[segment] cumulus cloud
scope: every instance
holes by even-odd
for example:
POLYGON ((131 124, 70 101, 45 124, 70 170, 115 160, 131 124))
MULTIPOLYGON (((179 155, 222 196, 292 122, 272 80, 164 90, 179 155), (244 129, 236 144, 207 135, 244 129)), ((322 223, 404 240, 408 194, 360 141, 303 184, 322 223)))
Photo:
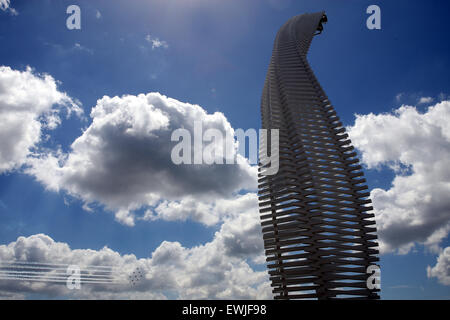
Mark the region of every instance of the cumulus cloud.
MULTIPOLYGON (((55 191, 63 190, 70 194, 83 200, 88 208, 91 203, 101 203, 109 210, 115 212, 116 219, 128 225, 133 225, 136 219, 135 211, 139 209, 148 210, 141 219, 167 218, 168 220, 193 218, 206 224, 215 224, 220 217, 219 202, 237 195, 240 190, 250 190, 256 188, 256 169, 243 160, 234 165, 206 164, 189 165, 185 164, 177 165, 172 162, 171 157, 172 148, 179 142, 171 142, 172 131, 179 128, 185 128, 194 138, 194 121, 200 121, 205 131, 212 128, 226 135, 234 136, 234 131, 230 124, 222 113, 209 114, 199 106, 181 102, 156 93, 112 97, 104 96, 91 111, 92 124, 72 143, 70 153, 55 152, 50 154, 41 154, 28 161, 30 165, 27 171, 48 188, 55 191)), ((231 151, 238 157, 236 144, 231 151)))
POLYGON ((381 243, 382 252, 396 251, 400 253, 408 253, 418 242, 437 252, 441 241, 448 236, 450 229, 450 161, 450 101, 444 101, 428 108, 426 112, 420 113, 414 106, 402 106, 393 113, 385 114, 379 114, 357 115, 354 126, 348 128, 353 144, 362 152, 362 162, 366 164, 368 168, 379 168, 386 165, 397 173, 389 190, 375 188, 371 192, 381 243))
POLYGON ((64 108, 69 116, 73 112, 82 115, 82 110, 75 101, 65 93, 58 90, 57 83, 53 77, 47 74, 37 74, 28 66, 25 71, 14 70, 6 66, 0 66, 0 173, 16 169, 25 163, 32 150, 42 139, 43 129, 55 129, 60 123, 60 113, 64 108))
POLYGON ((225 218, 229 216, 233 216, 235 212, 240 212, 247 208, 257 208, 256 194, 252 193, 248 193, 244 195, 237 195, 229 199, 223 199, 219 198, 212 201, 199 201, 196 198, 188 196, 179 201, 173 200, 175 201, 164 200, 157 206, 153 209, 147 210, 142 219, 147 220, 163 219, 168 221, 183 220, 188 220, 201 221, 207 225, 213 225, 219 222, 221 218, 225 218))
POLYGON ((145 40, 151 44, 153 49, 161 48, 166 49, 168 48, 168 46, 167 42, 159 39, 159 38, 151 36, 150 34, 146 35, 145 40))
MULTIPOLYGON (((0 128, 0 135, 19 141, 21 136, 34 138, 18 149, 22 154, 6 169, 10 170, 26 163, 25 172, 32 175, 48 189, 67 193, 83 200, 85 210, 91 210, 92 204, 99 203, 114 212, 119 221, 131 225, 138 219, 193 220, 209 225, 222 223, 211 242, 189 249, 176 242, 163 242, 148 258, 138 259, 133 255, 122 255, 106 247, 100 250, 71 249, 68 244, 55 241, 45 234, 22 237, 9 244, 0 246, 0 260, 47 263, 86 266, 112 266, 122 271, 120 284, 85 284, 82 290, 68 290, 64 284, 10 280, 0 280, 0 298, 21 298, 32 292, 51 297, 68 296, 76 298, 137 298, 162 299, 174 297, 188 299, 214 298, 219 299, 243 299, 270 298, 270 286, 265 271, 255 272, 248 263, 262 263, 264 259, 256 193, 247 192, 256 188, 256 169, 243 159, 234 165, 175 165, 171 159, 171 151, 176 142, 171 142, 171 134, 175 129, 184 128, 194 136, 194 121, 201 122, 204 130, 214 129, 226 136, 233 136, 235 131, 222 113, 209 114, 199 106, 181 102, 156 93, 101 98, 91 112, 92 122, 72 144, 69 152, 43 150, 38 145, 42 129, 53 129, 60 124, 60 111, 65 107, 68 114, 82 111, 71 98, 57 90, 57 83, 51 76, 35 74, 29 67, 24 73, 2 66, 0 86, 0 116, 7 125, 8 116, 20 113, 21 122, 0 128), (146 275, 137 285, 131 285, 126 276, 138 268, 146 275), (13 129, 21 128, 22 124, 26 134, 19 135, 13 129)), ((239 158, 238 145, 233 143, 231 156, 239 158)), ((11 153, 2 145, 0 156, 5 157, 11 153)), ((202 148, 208 146, 210 142, 202 142, 202 148)))
POLYGON ((428 266, 427 269, 427 274, 429 278, 433 277, 437 278, 439 282, 445 285, 450 285, 450 247, 446 247, 437 258, 437 262, 435 266, 433 267, 428 266))
POLYGON ((256 194, 249 194, 237 200, 241 203, 235 204, 222 204, 217 208, 229 212, 233 212, 232 216, 226 219, 220 230, 216 235, 216 239, 223 244, 223 250, 227 255, 239 257, 245 259, 250 258, 256 263, 266 261, 263 252, 263 246, 260 221, 259 218, 257 202, 258 202, 256 194))
POLYGON ((238 212, 235 217, 226 220, 211 242, 191 248, 183 247, 180 243, 164 241, 152 253, 150 257, 138 259, 132 254, 122 255, 106 247, 100 250, 80 249, 71 249, 66 243, 56 242, 47 235, 39 234, 26 237, 19 237, 16 241, 0 246, 0 261, 19 261, 73 265, 79 265, 82 272, 86 266, 106 266, 115 268, 121 272, 115 275, 117 284, 82 284, 80 290, 68 290, 64 284, 18 280, 0 280, 0 296, 13 298, 24 297, 29 293, 37 293, 49 297, 67 296, 75 298, 96 299, 130 298, 161 299, 169 298, 190 299, 271 299, 271 291, 267 273, 263 271, 253 271, 247 260, 262 255, 262 238, 260 233, 258 217, 255 207, 253 205, 238 212), (143 278, 133 283, 127 279, 138 268, 143 274, 143 278))

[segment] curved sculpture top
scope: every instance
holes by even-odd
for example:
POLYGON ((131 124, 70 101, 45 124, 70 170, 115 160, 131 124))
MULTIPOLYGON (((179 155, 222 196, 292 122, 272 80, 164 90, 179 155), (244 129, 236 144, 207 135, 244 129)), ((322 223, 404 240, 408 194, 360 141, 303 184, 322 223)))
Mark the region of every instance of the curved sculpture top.
POLYGON ((324 12, 295 16, 285 23, 277 33, 263 91, 261 105, 262 127, 266 129, 279 129, 279 171, 275 176, 263 175, 265 165, 260 165, 259 186, 259 202, 264 243, 270 277, 275 298, 282 299, 311 298, 327 299, 338 298, 379 298, 376 287, 368 285, 368 267, 378 261, 375 223, 368 192, 360 165, 347 134, 328 98, 318 82, 306 59, 306 55, 314 35, 323 30, 322 23, 327 21, 324 12))
POLYGON ((301 55, 306 55, 313 37, 321 24, 325 16, 325 20, 326 18, 325 12, 320 12, 316 13, 308 13, 296 16, 288 20, 280 29, 277 34, 275 42, 274 47, 279 48, 286 44, 290 43, 293 41, 296 43, 298 52, 301 55))

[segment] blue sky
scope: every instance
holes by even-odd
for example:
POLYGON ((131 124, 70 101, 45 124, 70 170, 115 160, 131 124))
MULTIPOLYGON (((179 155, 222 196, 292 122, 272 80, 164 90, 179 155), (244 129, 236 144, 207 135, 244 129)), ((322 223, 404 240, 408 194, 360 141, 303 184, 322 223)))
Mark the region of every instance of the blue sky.
MULTIPOLYGON (((287 19, 301 13, 325 10, 328 17, 324 32, 314 39, 309 54, 309 61, 318 79, 346 126, 354 126, 356 114, 378 114, 390 112, 404 104, 415 106, 419 112, 425 113, 428 106, 446 99, 450 85, 450 45, 447 40, 449 4, 445 1, 262 1, 205 1, 201 0, 183 1, 38 1, 12 0, 10 5, 18 14, 0 10, 0 64, 23 72, 29 65, 38 73, 47 73, 59 82, 58 89, 81 102, 86 117, 63 117, 62 124, 50 132, 50 138, 38 146, 70 152, 71 143, 91 124, 90 111, 103 96, 137 95, 141 93, 157 92, 180 101, 199 105, 209 113, 222 112, 234 128, 260 128, 259 104, 262 88, 276 32, 287 19), (81 30, 67 30, 66 25, 66 7, 75 3, 81 7, 81 30), (365 9, 373 3, 381 7, 381 30, 367 30, 365 9), (146 35, 164 42, 168 45, 154 48, 146 35), (433 97, 433 103, 418 104, 420 97, 433 97)), ((40 233, 47 235, 55 241, 67 243, 72 249, 100 249, 106 246, 121 254, 134 254, 139 258, 146 258, 165 241, 181 243, 186 248, 202 245, 212 240, 222 223, 207 225, 191 219, 175 221, 163 220, 139 221, 132 227, 119 223, 101 204, 95 205, 92 213, 82 209, 83 200, 64 191, 56 192, 49 190, 33 176, 18 169, 0 174, 0 245, 14 242, 20 236, 28 237, 40 233)), ((435 266, 438 254, 418 242, 407 254, 387 253, 381 256, 382 278, 382 299, 450 299, 450 287, 427 275, 427 266, 435 266)), ((385 162, 376 169, 365 170, 369 188, 389 189, 396 174, 385 162)), ((248 262, 257 271, 265 271, 265 265, 248 262)), ((438 244, 442 248, 449 247, 448 235, 438 244)))

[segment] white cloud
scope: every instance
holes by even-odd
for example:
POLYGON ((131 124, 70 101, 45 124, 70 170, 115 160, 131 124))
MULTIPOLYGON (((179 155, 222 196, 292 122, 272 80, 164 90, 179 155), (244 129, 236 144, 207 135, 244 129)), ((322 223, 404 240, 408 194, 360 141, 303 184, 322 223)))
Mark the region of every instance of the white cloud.
POLYGON ((210 201, 206 200, 200 201, 194 197, 185 197, 179 201, 173 201, 165 200, 161 202, 153 209, 146 212, 142 219, 147 220, 163 219, 168 221, 183 220, 189 220, 200 221, 207 225, 213 225, 217 223, 222 219, 228 216, 232 216, 234 212, 239 212, 245 208, 257 208, 258 206, 256 199, 255 201, 256 195, 253 193, 248 193, 244 195, 237 195, 229 199, 218 198, 210 201))
POLYGON ((98 10, 96 10, 96 18, 98 19, 102 18, 102 15, 100 11, 98 10))
POLYGON ((18 14, 17 10, 15 9, 10 6, 10 0, 0 0, 0 8, 1 10, 6 12, 7 11, 12 15, 17 16, 18 14))
POLYGON ((194 121, 202 121, 204 130, 214 128, 225 134, 234 135, 233 129, 222 113, 209 114, 199 106, 181 102, 156 93, 135 96, 129 95, 118 97, 103 97, 91 111, 92 124, 72 143, 70 153, 56 152, 52 154, 41 154, 29 161, 31 167, 26 170, 48 188, 55 191, 64 190, 70 194, 83 200, 86 205, 97 202, 105 205, 106 209, 114 211, 117 220, 128 225, 134 225, 136 217, 134 212, 141 208, 148 209, 142 219, 152 219, 156 217, 170 220, 191 218, 209 225, 215 223, 223 217, 219 208, 220 201, 233 198, 242 189, 250 190, 256 188, 256 169, 245 163, 233 165, 175 165, 171 160, 172 147, 178 142, 171 142, 171 134, 175 129, 184 128, 192 133, 194 121))
POLYGON ((163 207, 155 210, 157 215, 162 215, 165 220, 177 220, 190 218, 197 221, 202 220, 196 216, 206 215, 211 216, 215 224, 221 216, 224 222, 221 227, 220 231, 216 233, 216 241, 220 242, 223 251, 232 256, 237 256, 243 258, 250 258, 254 261, 260 261, 263 254, 263 246, 258 209, 258 201, 256 193, 249 193, 232 199, 220 199, 211 204, 199 203, 196 206, 194 201, 168 202, 163 202, 163 207))
POLYGON ((431 97, 421 97, 419 100, 418 104, 427 104, 433 102, 434 99, 431 97))
POLYGON ((130 298, 163 299, 168 298, 191 299, 271 299, 271 292, 267 271, 254 271, 245 260, 262 254, 262 238, 256 209, 253 205, 250 209, 236 212, 236 217, 227 219, 211 241, 203 245, 190 248, 183 247, 180 243, 164 241, 152 252, 151 257, 138 259, 133 255, 122 255, 106 247, 100 250, 80 249, 71 249, 66 243, 56 242, 46 235, 40 234, 19 238, 14 242, 0 246, 0 260, 5 261, 17 260, 21 261, 73 265, 79 265, 82 271, 86 266, 109 266, 121 271, 114 279, 122 281, 118 284, 82 284, 81 290, 68 290, 64 284, 10 280, 0 280, 0 297, 15 298, 28 293, 38 293, 45 296, 66 296, 75 298, 96 299, 130 298), (128 276, 139 267, 144 277, 134 285, 129 282, 128 276))
POLYGON ((9 8, 10 4, 10 0, 0 0, 0 9, 4 11, 5 11, 9 8))
POLYGON ((24 71, 14 70, 6 66, 0 66, 0 173, 18 168, 25 163, 32 150, 42 139, 43 128, 54 129, 60 124, 60 113, 62 109, 66 110, 68 115, 74 112, 80 115, 82 110, 67 94, 58 90, 57 83, 53 77, 47 74, 37 74, 29 67, 24 71))
POLYGON ((159 38, 151 36, 152 35, 146 35, 145 40, 150 43, 152 44, 152 49, 161 48, 167 49, 168 47, 168 46, 167 42, 159 39, 159 38))
POLYGON ((421 113, 413 106, 402 106, 391 114, 379 114, 357 115, 354 126, 349 128, 349 134, 355 147, 362 152, 362 161, 370 168, 380 168, 383 164, 388 166, 397 173, 389 190, 375 188, 371 192, 380 240, 382 252, 396 251, 400 253, 407 253, 418 243, 423 244, 434 251, 438 250, 440 242, 449 235, 450 227, 450 150, 450 101, 444 101, 430 107, 425 113, 421 113))
POLYGON ((436 265, 433 267, 428 266, 427 269, 427 276, 430 278, 434 277, 438 279, 439 282, 445 285, 450 285, 450 247, 446 247, 441 253, 438 257, 436 265))
MULTIPOLYGON (((176 242, 163 242, 147 259, 138 259, 133 255, 121 255, 107 248, 99 250, 72 250, 67 244, 57 242, 43 234, 19 238, 14 242, 0 247, 0 261, 14 260, 69 264, 113 266, 130 273, 137 267, 145 271, 145 278, 138 286, 93 284, 87 285, 81 290, 69 291, 64 285, 8 280, 0 280, 0 298, 17 298, 33 292, 49 296, 71 296, 77 298, 161 298, 172 297, 196 299, 209 298, 240 299, 271 298, 270 288, 266 271, 256 272, 249 266, 249 260, 259 264, 264 261, 263 246, 258 213, 257 197, 255 193, 239 194, 240 190, 253 190, 256 186, 256 169, 245 162, 233 165, 173 165, 170 155, 174 142, 170 141, 172 130, 183 127, 192 133, 194 120, 201 121, 204 129, 214 128, 233 137, 234 130, 222 113, 209 114, 199 106, 181 102, 155 93, 135 96, 103 97, 91 111, 92 124, 73 143, 69 152, 34 149, 31 157, 29 150, 41 140, 34 139, 19 151, 27 150, 17 162, 27 164, 26 172, 33 175, 50 190, 66 192, 83 200, 83 207, 90 211, 92 203, 101 203, 108 209, 114 211, 119 221, 132 225, 136 218, 134 211, 140 208, 147 209, 138 219, 195 220, 208 225, 223 223, 211 242, 188 249, 176 242)), ((0 116, 10 115, 12 110, 33 115, 19 124, 35 129, 29 136, 38 137, 42 128, 54 128, 60 124, 59 108, 53 108, 55 103, 65 106, 69 112, 80 111, 71 98, 57 90, 56 82, 50 75, 34 75, 31 69, 21 72, 3 66, 0 80, 0 116)), ((17 140, 20 136, 9 127, 1 133, 17 140)), ((237 157, 237 144, 233 150, 237 157)))

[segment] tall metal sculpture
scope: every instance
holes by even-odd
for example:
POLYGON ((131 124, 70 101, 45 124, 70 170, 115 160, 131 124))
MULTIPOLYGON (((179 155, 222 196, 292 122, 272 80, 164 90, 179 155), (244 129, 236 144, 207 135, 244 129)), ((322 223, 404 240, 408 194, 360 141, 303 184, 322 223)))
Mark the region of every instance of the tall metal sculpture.
POLYGON ((328 98, 315 77, 307 61, 306 56, 313 36, 322 32, 324 23, 328 20, 324 12, 296 16, 287 21, 277 33, 263 91, 261 106, 263 129, 279 129, 279 172, 274 175, 263 175, 265 165, 259 165, 259 202, 264 243, 271 283, 275 299, 293 299, 310 298, 327 299, 340 298, 379 299, 377 288, 368 288, 367 281, 368 277, 367 268, 378 261, 378 248, 375 223, 368 191, 360 165, 347 134, 328 98))

